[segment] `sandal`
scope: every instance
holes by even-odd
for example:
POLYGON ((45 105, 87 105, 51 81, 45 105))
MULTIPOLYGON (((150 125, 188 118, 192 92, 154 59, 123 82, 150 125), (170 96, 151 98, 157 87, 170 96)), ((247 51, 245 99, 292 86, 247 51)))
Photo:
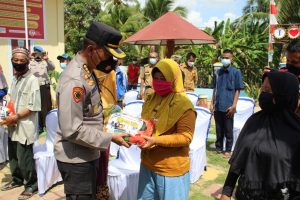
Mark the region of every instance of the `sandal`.
POLYGON ((23 184, 19 184, 13 181, 6 183, 5 185, 1 187, 1 191, 5 191, 13 189, 17 187, 23 186, 21 185, 23 184))
POLYGON ((19 195, 18 200, 25 200, 30 198, 38 191, 32 191, 34 190, 30 187, 27 188, 19 195))

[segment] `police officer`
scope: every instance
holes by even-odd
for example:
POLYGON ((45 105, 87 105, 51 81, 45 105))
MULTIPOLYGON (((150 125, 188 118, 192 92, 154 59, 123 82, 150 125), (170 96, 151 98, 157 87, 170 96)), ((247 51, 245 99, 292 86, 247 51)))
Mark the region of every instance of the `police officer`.
POLYGON ((122 37, 120 33, 111 27, 101 23, 93 22, 90 26, 85 36, 84 41, 83 48, 72 60, 62 74, 58 82, 57 94, 58 110, 59 128, 55 140, 55 154, 58 166, 64 182, 64 189, 67 200, 75 199, 86 200, 92 200, 96 199, 96 180, 99 164, 100 150, 104 150, 108 148, 111 140, 120 145, 129 146, 122 138, 127 134, 119 133, 107 133, 103 131, 103 110, 99 88, 93 70, 96 68, 108 74, 117 65, 112 57, 121 58, 125 57, 125 53, 119 48, 119 43, 122 37))
POLYGON ((57 58, 59 61, 61 69, 64 70, 71 60, 71 58, 69 54, 65 53, 64 54, 57 56, 57 58))
POLYGON ((55 66, 51 60, 49 60, 48 56, 48 52, 44 51, 44 49, 40 46, 36 46, 33 48, 34 52, 31 55, 32 58, 29 64, 29 68, 34 75, 35 76, 39 79, 40 90, 41 96, 41 111, 39 114, 39 121, 40 131, 42 131, 45 126, 45 118, 47 114, 52 108, 52 103, 51 99, 50 86, 51 82, 49 77, 48 75, 48 71, 53 71, 55 68, 55 66))
POLYGON ((197 71, 196 67, 194 67, 196 56, 194 53, 191 52, 187 54, 185 63, 182 63, 180 66, 181 69, 184 75, 184 87, 186 91, 188 91, 193 92, 196 86, 197 86, 198 78, 197 71))
POLYGON ((149 94, 153 93, 154 91, 152 88, 152 78, 151 73, 153 68, 159 60, 158 55, 156 52, 151 52, 149 55, 149 64, 144 65, 144 67, 141 67, 140 72, 140 77, 141 81, 140 86, 140 93, 139 98, 142 99, 149 94))

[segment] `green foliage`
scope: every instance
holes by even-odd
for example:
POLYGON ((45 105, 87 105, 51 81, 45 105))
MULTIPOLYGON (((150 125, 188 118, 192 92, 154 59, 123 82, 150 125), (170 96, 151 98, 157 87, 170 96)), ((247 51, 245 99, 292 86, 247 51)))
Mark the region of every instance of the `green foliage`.
POLYGON ((52 83, 54 91, 56 90, 56 88, 60 74, 59 72, 55 71, 48 71, 48 74, 50 78, 51 81, 52 79, 52 83), (53 82, 54 79, 55 82, 53 82))
POLYGON ((285 24, 299 23, 300 21, 300 1, 298 0, 282 0, 277 2, 278 6, 277 7, 280 12, 279 11, 278 18, 280 23, 285 24))
POLYGON ((245 87, 245 91, 248 96, 252 98, 253 98, 257 103, 258 99, 260 92, 260 86, 257 84, 249 84, 245 82, 244 83, 245 87))
POLYGON ((101 5, 99 0, 64 0, 65 8, 65 37, 66 45, 65 47, 67 52, 74 54, 81 49, 85 33, 91 22, 98 19, 101 11, 101 5))
MULTIPOLYGON (((211 84, 213 71, 212 64, 216 62, 224 49, 231 49, 235 52, 234 59, 234 65, 241 69, 244 79, 252 88, 248 88, 249 95, 255 98, 257 85, 260 85, 260 73, 262 68, 267 65, 267 57, 269 6, 269 0, 248 0, 246 5, 243 10, 245 14, 233 22, 229 20, 216 23, 214 28, 206 28, 205 31, 216 39, 217 45, 206 45, 184 46, 176 47, 177 51, 175 54, 183 56, 182 61, 183 63, 185 54, 190 51, 194 52, 197 56, 196 65, 198 69, 201 87, 207 87, 211 84)), ((101 21, 119 30, 125 39, 143 28, 167 12, 172 10, 185 17, 187 13, 186 8, 182 7, 173 8, 175 0, 147 0, 144 9, 137 0, 65 0, 65 31, 66 51, 71 54, 75 54, 82 46, 82 40, 88 27, 92 21, 101 21)), ((281 23, 300 22, 300 1, 290 0, 280 1, 276 0, 277 7, 280 12, 278 17, 281 23)), ((125 63, 126 65, 133 55, 142 58, 147 57, 149 52, 149 47, 129 45, 123 45, 122 47, 126 53, 125 63)), ((282 44, 274 44, 274 60, 273 65, 275 69, 278 64, 284 49, 282 44)))
POLYGON ((187 51, 193 51, 197 56, 196 64, 198 67, 198 72, 200 79, 200 87, 208 87, 211 85, 213 68, 212 65, 217 61, 223 50, 230 49, 234 51, 234 65, 241 69, 243 75, 248 84, 255 84, 260 82, 260 73, 262 68, 267 65, 267 54, 268 32, 268 26, 266 22, 255 21, 244 23, 232 23, 229 20, 216 23, 214 29, 207 29, 205 30, 216 39, 217 43, 216 45, 191 46, 187 48, 187 51))
MULTIPOLYGON (((171 11, 171 9, 175 1, 176 0, 148 0, 143 11, 144 12, 144 16, 147 17, 147 18, 149 22, 154 21, 169 11, 171 11)), ((184 17, 186 17, 187 11, 188 10, 184 7, 179 6, 179 7, 174 8, 173 11, 184 17)))

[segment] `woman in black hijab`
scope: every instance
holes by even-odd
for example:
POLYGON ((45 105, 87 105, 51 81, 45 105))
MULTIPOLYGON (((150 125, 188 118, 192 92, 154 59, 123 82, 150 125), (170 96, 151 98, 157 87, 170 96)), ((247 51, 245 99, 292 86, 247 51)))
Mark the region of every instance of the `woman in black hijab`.
POLYGON ((243 128, 239 137, 230 162, 230 168, 223 189, 221 200, 230 200, 237 180, 239 178, 236 194, 236 200, 293 200, 300 199, 300 118, 296 116, 295 111, 297 107, 299 95, 299 83, 297 77, 290 73, 274 72, 270 72, 264 76, 261 91, 259 98, 259 105, 263 109, 250 117, 243 128))

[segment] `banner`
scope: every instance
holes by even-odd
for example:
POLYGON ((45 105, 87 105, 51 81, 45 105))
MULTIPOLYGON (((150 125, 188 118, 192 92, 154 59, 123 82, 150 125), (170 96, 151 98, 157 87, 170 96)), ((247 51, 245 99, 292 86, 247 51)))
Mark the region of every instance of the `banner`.
POLYGON ((300 38, 300 24, 277 24, 272 33, 273 38, 275 43, 286 43, 294 39, 300 38))
MULTIPOLYGON (((25 33, 24 10, 24 4, 23 0, 0 0, 0 37, 10 38, 14 38, 25 39, 25 33)), ((27 5, 28 31, 28 35, 29 39, 45 39, 45 33, 44 24, 45 20, 44 15, 44 0, 27 0, 27 5)))

